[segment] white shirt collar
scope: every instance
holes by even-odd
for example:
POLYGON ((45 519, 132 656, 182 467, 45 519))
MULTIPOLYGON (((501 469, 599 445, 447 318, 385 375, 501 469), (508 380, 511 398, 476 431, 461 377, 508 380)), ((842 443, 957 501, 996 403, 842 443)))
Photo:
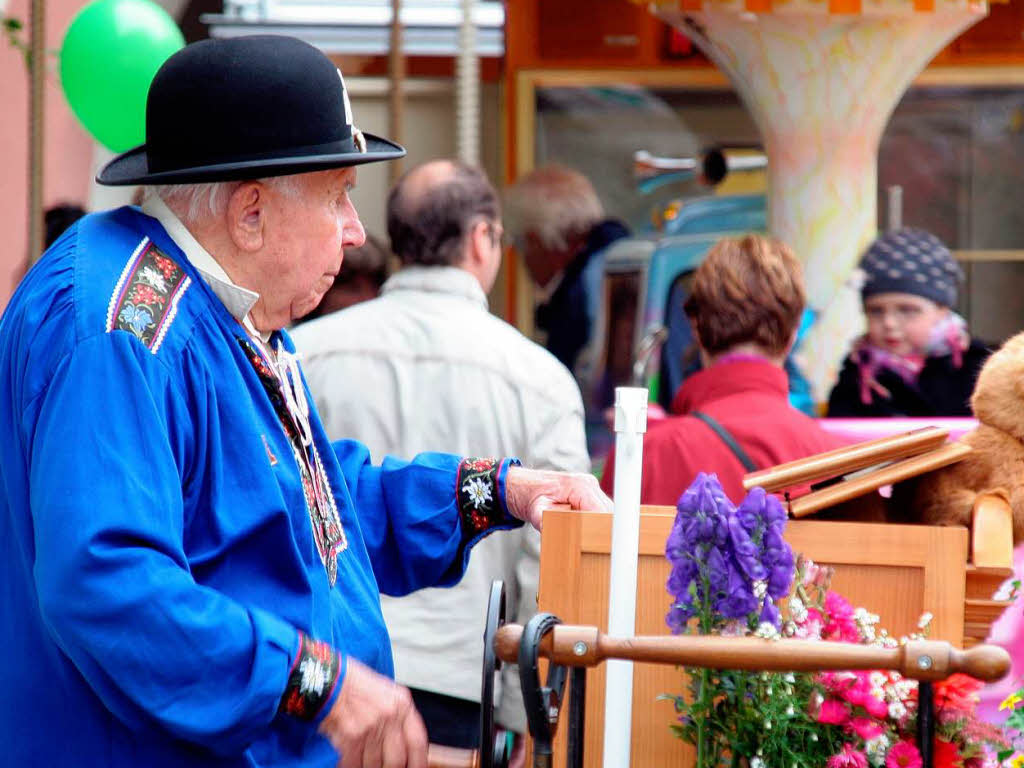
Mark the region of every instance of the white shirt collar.
POLYGON ((222 302, 233 317, 253 332, 247 315, 260 297, 258 293, 234 284, 222 267, 215 259, 195 238, 173 211, 156 195, 149 195, 142 206, 142 212, 158 220, 171 238, 179 247, 208 284, 213 292, 222 302))
POLYGON ((382 294, 404 290, 423 291, 433 293, 442 293, 462 297, 480 305, 484 309, 488 309, 488 300, 477 278, 467 271, 458 267, 446 266, 432 266, 411 265, 402 268, 385 282, 381 290, 382 294))

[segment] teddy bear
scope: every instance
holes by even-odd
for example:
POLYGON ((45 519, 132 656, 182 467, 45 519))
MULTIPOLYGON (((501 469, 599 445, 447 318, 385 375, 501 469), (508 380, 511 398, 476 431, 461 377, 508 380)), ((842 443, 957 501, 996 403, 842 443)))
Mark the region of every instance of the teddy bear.
POLYGON ((1003 497, 1011 506, 1014 544, 1024 541, 1024 332, 1010 339, 985 362, 979 374, 971 400, 972 410, 980 425, 959 439, 974 449, 961 461, 918 478, 909 489, 910 504, 900 505, 907 521, 937 525, 970 525, 974 501, 980 493, 993 493, 1003 497))

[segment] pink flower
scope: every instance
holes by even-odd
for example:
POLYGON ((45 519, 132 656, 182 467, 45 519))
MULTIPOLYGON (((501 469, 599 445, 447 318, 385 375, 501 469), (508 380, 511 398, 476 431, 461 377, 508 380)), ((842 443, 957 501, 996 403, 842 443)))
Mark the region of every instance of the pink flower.
POLYGON ((870 685, 866 675, 862 672, 853 673, 856 677, 851 679, 844 689, 842 693, 843 698, 851 704, 855 706, 865 706, 866 700, 871 698, 870 685))
POLYGON ((824 723, 841 725, 847 722, 849 718, 849 711, 846 705, 841 701, 834 699, 828 699, 823 702, 818 713, 818 721, 824 723))
POLYGON ((849 743, 845 743, 841 752, 829 758, 827 762, 827 768, 867 768, 867 761, 865 753, 854 748, 853 744, 849 743))
POLYGON ((803 584, 806 586, 810 586, 814 584, 819 575, 821 568, 813 562, 806 561, 804 565, 804 575, 803 584))
POLYGON ((870 716, 879 719, 885 719, 888 714, 888 706, 884 701, 876 697, 869 692, 864 698, 862 705, 870 716))
POLYGON ((911 741, 900 741, 891 748, 886 756, 885 764, 887 768, 921 768, 922 764, 922 758, 916 746, 911 741))
POLYGON ((835 592, 830 591, 826 594, 825 603, 825 611, 828 616, 828 621, 822 634, 825 639, 856 643, 861 641, 860 634, 856 624, 853 619, 853 609, 850 603, 835 592))
POLYGON ((882 726, 876 721, 870 718, 864 717, 858 717, 850 720, 847 726, 851 729, 864 741, 868 741, 880 735, 883 731, 882 726))

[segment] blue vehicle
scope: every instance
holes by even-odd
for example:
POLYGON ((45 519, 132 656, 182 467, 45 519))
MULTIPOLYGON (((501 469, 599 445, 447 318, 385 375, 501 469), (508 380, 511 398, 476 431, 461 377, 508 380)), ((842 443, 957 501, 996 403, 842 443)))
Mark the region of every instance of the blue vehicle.
MULTIPOLYGON (((683 309, 694 271, 714 243, 724 236, 766 231, 766 203, 763 195, 722 196, 672 202, 659 213, 662 229, 617 241, 602 253, 601 285, 590 292, 592 299, 593 335, 579 373, 587 416, 588 441, 592 456, 598 459, 606 454, 614 438, 604 415, 613 402, 615 386, 648 386, 651 402, 667 412, 673 396, 686 376, 701 368, 690 326, 683 309)), ((791 385, 791 401, 797 407, 814 416, 814 408, 807 382, 790 359, 787 364, 791 385)), ((797 344, 814 319, 808 311, 801 325, 797 344)))

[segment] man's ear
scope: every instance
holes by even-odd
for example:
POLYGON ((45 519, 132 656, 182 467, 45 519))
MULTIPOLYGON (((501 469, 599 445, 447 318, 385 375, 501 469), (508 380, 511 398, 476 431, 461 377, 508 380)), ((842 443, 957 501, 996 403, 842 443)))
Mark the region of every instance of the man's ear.
POLYGON ((485 221, 481 220, 473 224, 469 232, 469 247, 465 258, 474 268, 478 268, 486 264, 490 252, 493 247, 493 241, 492 226, 485 221))
POLYGON ((232 193, 227 206, 227 228, 233 242, 240 251, 247 252, 256 251, 263 247, 265 239, 266 215, 265 206, 267 199, 265 187, 257 181, 242 182, 232 193))

